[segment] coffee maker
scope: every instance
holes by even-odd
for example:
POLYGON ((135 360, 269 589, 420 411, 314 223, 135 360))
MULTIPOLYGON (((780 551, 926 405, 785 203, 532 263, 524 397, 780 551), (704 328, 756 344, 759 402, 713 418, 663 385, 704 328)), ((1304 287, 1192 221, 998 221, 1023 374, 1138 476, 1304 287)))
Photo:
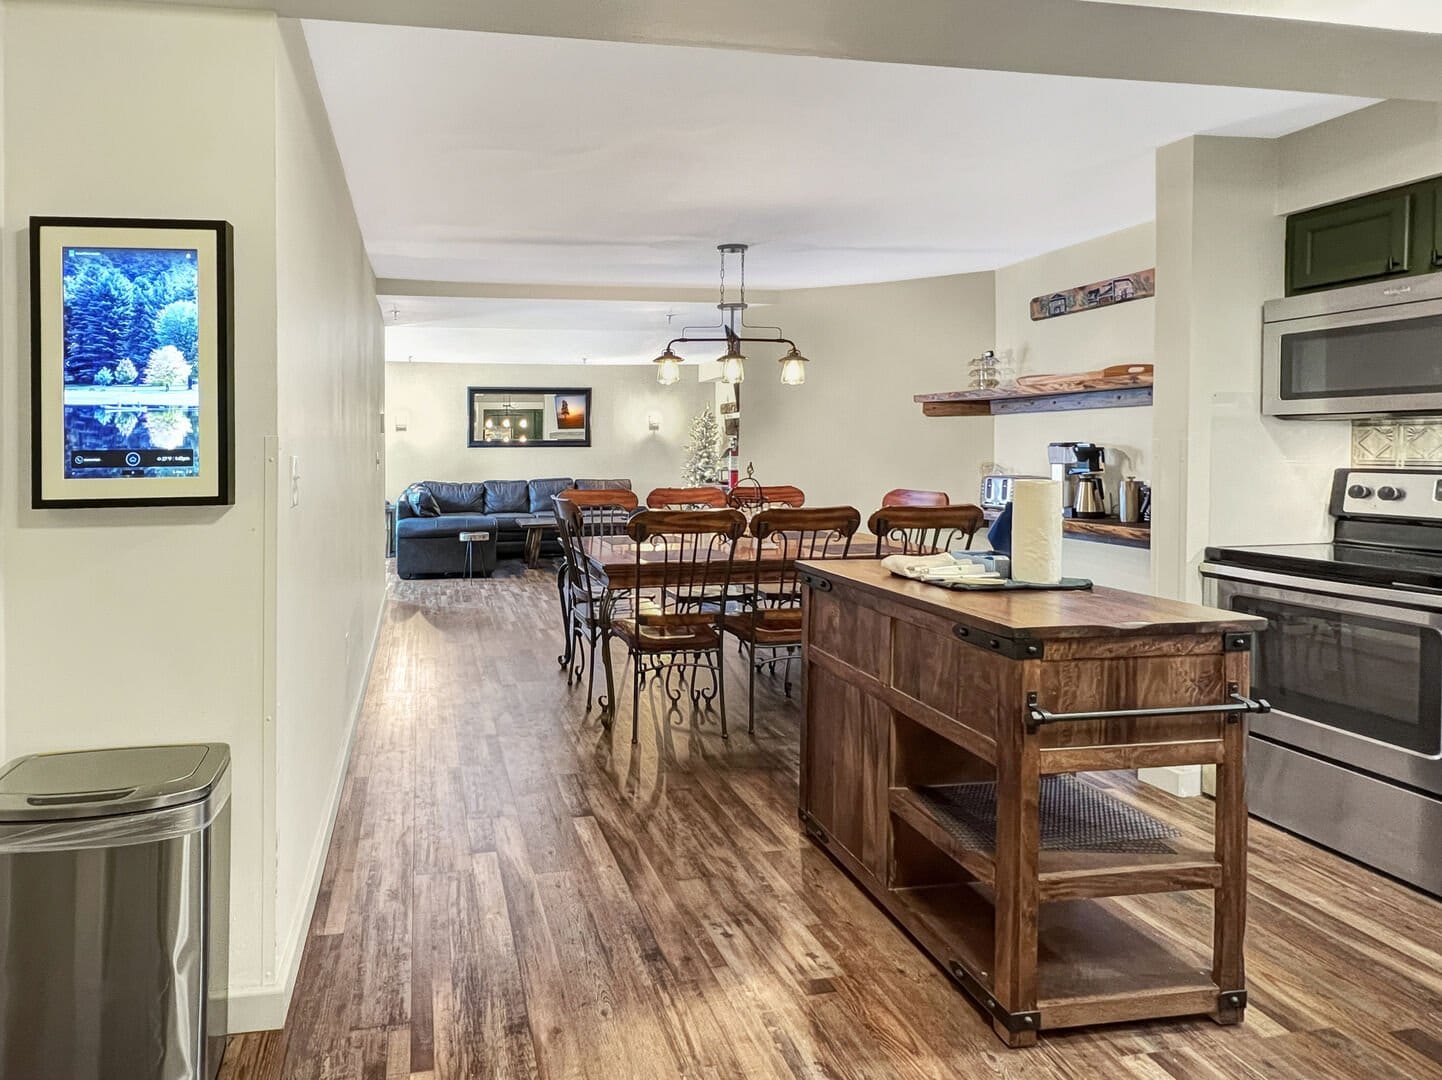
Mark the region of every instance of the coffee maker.
POLYGON ((1069 477, 1072 482, 1072 501, 1069 508, 1064 508, 1064 514, 1081 519, 1096 519, 1107 517, 1107 499, 1103 480, 1104 468, 1104 449, 1101 445, 1086 443, 1076 443, 1073 447, 1075 461, 1069 468, 1069 477))

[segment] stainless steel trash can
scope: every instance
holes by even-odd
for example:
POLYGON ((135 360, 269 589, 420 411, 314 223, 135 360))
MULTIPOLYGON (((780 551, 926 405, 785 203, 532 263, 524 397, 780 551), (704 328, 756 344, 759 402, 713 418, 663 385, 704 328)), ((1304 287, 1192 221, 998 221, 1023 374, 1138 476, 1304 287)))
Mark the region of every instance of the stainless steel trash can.
POLYGON ((214 1080, 224 1048, 229 896, 229 747, 221 743, 124 748, 27 756, 8 763, 0 773, 0 1075, 5 1080, 214 1080))

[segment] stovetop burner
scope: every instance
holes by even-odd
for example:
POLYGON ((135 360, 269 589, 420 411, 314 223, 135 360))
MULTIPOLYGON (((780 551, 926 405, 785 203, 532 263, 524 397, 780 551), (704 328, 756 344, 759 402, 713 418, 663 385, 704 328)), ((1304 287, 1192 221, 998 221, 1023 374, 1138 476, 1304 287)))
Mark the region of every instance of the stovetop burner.
POLYGON ((1338 470, 1334 476, 1330 509, 1334 522, 1334 542, 1255 546, 1228 546, 1207 548, 1207 561, 1314 578, 1442 591, 1442 470, 1338 470))

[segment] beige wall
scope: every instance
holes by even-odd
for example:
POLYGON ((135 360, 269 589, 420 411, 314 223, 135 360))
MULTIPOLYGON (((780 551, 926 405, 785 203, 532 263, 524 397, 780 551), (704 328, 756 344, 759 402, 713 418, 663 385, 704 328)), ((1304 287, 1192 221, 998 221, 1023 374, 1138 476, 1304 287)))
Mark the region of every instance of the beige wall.
POLYGON ((1275 213, 1283 214, 1442 174, 1442 106, 1431 102, 1387 101, 1303 130, 1277 140, 1278 156, 1275 213))
POLYGON ((969 359, 993 345, 995 290, 991 273, 784 292, 767 311, 767 321, 778 322, 811 360, 805 386, 782 387, 774 354, 753 348, 741 397, 741 469, 753 461, 761 482, 799 485, 813 504, 851 504, 869 515, 888 489, 900 487, 946 490, 956 502, 977 500, 981 465, 991 457, 992 423, 990 417, 925 418, 913 394, 963 388, 969 359))
POLYGON ((266 977, 269 838, 263 811, 263 621, 264 443, 275 422, 274 18, 262 15, 39 3, 15 0, 5 10, 5 268, 3 366, 3 464, 8 489, 0 513, 7 572, 5 600, 7 755, 89 746, 211 740, 231 743, 233 755, 232 985, 257 985, 266 977), (232 507, 30 511, 28 328, 25 229, 33 214, 227 219, 235 226, 236 302, 235 444, 236 504, 232 507), (77 639, 94 643, 77 656, 77 639))
POLYGON ((1158 155, 1158 282, 1157 351, 1159 358, 1155 411, 1154 586, 1159 594, 1194 599, 1202 593, 1197 567, 1208 544, 1294 542, 1325 538, 1331 533, 1325 505, 1332 470, 1348 463, 1349 424, 1274 419, 1261 416, 1261 303, 1283 293, 1284 219, 1274 212, 1279 147, 1275 141, 1199 136, 1163 148, 1158 155))
POLYGON ((626 477, 642 497, 653 487, 679 485, 683 451, 691 420, 712 398, 711 387, 696 382, 694 369, 684 370, 682 382, 670 387, 658 386, 652 365, 485 365, 399 362, 386 363, 386 492, 393 498, 410 483, 422 480, 470 481, 568 476, 574 478, 626 477), (549 386, 593 388, 593 426, 591 447, 467 447, 466 389, 470 386, 549 386), (647 416, 655 412, 661 419, 659 432, 648 431, 647 416), (398 419, 406 422, 405 431, 394 430, 398 419))
MULTIPOLYGON (((1017 374, 1069 373, 1100 369, 1114 364, 1154 362, 1156 300, 1143 299, 1102 309, 1036 321, 1030 319, 1030 300, 1035 296, 1155 266, 1155 226, 1151 222, 1017 263, 996 271, 996 349, 1009 352, 1017 374)), ((1091 441, 1107 446, 1108 490, 1115 511, 1116 483, 1123 475, 1151 478, 1152 408, 1133 408, 1004 415, 996 418, 993 457, 1002 472, 1049 474, 1045 447, 1052 441, 1091 441)), ((1070 539, 1064 543, 1064 571, 1070 575, 1088 577, 1108 586, 1147 591, 1151 582, 1148 550, 1070 539)))
POLYGON ((291 27, 285 48, 274 16, 108 4, 59 4, 14 0, 6 5, 3 45, 4 243, 0 261, 0 548, 4 553, 3 637, 5 756, 78 747, 214 740, 229 743, 233 754, 231 1015, 238 1028, 281 1025, 294 955, 279 950, 303 934, 309 868, 323 846, 328 785, 336 775, 382 588, 379 467, 376 458, 381 379, 373 286, 334 156, 291 27), (32 511, 30 501, 25 227, 33 214, 226 219, 235 232, 235 504, 229 507, 32 511), (305 465, 301 505, 293 510, 277 479, 279 447, 296 449, 305 465))
POLYGON ((277 374, 278 472, 272 503, 276 525, 274 758, 276 803, 277 981, 293 979, 325 856, 330 827, 381 611, 384 589, 383 469, 380 427, 384 398, 383 333, 373 277, 299 24, 282 22, 276 69, 277 374), (299 475, 292 490, 291 462, 299 475))

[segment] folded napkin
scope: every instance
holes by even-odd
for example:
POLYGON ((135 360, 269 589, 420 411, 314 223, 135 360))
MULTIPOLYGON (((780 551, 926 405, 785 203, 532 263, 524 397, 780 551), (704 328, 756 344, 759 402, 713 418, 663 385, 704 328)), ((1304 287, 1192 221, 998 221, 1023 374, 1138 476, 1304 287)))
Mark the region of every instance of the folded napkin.
POLYGON ((1004 575, 999 574, 987 560, 955 557, 949 552, 926 556, 892 555, 881 560, 881 565, 895 575, 925 582, 974 581, 1004 581, 1004 575))

